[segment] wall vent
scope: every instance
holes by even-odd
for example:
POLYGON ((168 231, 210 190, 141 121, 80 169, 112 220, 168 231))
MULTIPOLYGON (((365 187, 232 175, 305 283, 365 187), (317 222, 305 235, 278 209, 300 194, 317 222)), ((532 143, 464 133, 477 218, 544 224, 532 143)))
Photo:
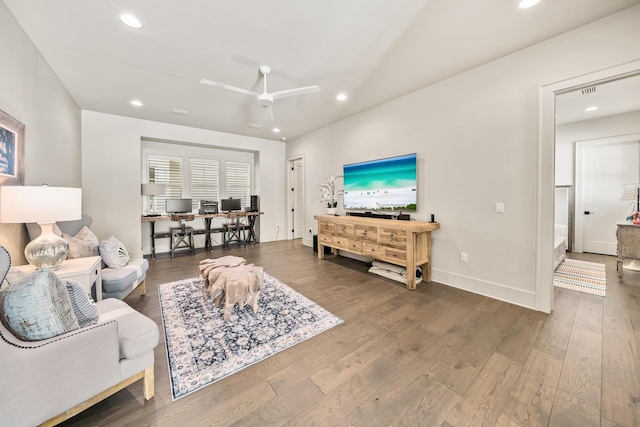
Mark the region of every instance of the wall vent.
POLYGON ((583 95, 590 94, 590 93, 594 93, 596 92, 596 88, 597 87, 594 86, 586 88, 581 91, 583 95))

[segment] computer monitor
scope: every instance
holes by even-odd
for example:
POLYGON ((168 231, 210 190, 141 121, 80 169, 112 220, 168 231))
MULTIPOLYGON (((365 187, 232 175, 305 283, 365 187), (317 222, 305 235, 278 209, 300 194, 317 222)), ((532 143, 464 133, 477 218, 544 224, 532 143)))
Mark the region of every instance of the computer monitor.
POLYGON ((236 211, 241 210, 241 199, 235 199, 231 198, 229 199, 222 199, 221 202, 221 210, 224 212, 236 211))
POLYGON ((192 199, 166 199, 166 213, 190 213, 192 210, 192 199))

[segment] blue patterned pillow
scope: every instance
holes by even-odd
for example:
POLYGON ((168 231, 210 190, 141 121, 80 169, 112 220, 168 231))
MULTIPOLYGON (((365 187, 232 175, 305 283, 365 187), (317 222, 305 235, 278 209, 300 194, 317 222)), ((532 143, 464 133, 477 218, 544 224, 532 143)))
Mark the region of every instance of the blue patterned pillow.
POLYGON ((72 308, 80 328, 91 325, 96 324, 99 318, 99 314, 95 303, 82 284, 73 280, 64 280, 70 299, 72 308))
POLYGON ((26 341, 36 341, 51 338, 78 329, 79 325, 73 312, 69 295, 65 286, 58 277, 47 268, 42 268, 30 274, 19 282, 2 287, 0 294, 0 318, 7 328, 19 339, 26 341))

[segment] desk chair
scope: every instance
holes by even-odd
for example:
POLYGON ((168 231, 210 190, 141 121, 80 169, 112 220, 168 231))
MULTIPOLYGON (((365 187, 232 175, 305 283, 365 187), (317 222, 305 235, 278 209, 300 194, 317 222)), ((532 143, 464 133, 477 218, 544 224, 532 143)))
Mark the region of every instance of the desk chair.
POLYGON ((192 221, 196 217, 192 214, 171 214, 171 221, 180 221, 180 227, 170 227, 171 240, 170 247, 171 258, 174 258, 176 250, 181 249, 187 249, 191 254, 195 254, 195 249, 193 237, 194 231, 194 227, 186 227, 186 221, 192 221))
POLYGON ((241 244, 246 247, 246 239, 245 232, 247 228, 245 221, 247 215, 243 212, 231 212, 225 215, 225 222, 223 225, 224 232, 223 237, 223 245, 227 248, 234 243, 241 244))

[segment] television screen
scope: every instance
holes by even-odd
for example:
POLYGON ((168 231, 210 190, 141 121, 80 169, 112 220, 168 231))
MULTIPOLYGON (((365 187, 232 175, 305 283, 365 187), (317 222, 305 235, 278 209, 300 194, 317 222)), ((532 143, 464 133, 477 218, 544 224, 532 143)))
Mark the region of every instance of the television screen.
POLYGON ((406 155, 352 164, 344 165, 344 209, 400 210, 417 210, 417 170, 416 153, 406 155))
POLYGON ((166 213, 190 213, 192 210, 192 199, 166 199, 166 213))
POLYGON ((221 210, 224 212, 236 211, 241 210, 241 199, 234 199, 230 198, 232 199, 222 199, 221 202, 221 210))

